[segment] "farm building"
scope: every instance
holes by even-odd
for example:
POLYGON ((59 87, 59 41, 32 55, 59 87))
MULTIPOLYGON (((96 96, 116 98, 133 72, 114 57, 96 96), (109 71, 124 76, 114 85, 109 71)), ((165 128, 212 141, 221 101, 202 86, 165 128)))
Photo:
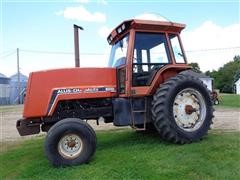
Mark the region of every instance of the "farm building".
POLYGON ((236 94, 240 94, 240 78, 233 84, 235 84, 236 94))
POLYGON ((8 78, 4 75, 0 73, 0 105, 2 105, 9 104, 10 102, 10 78, 8 78))
POLYGON ((24 100, 26 89, 28 79, 29 78, 21 73, 19 74, 20 78, 20 82, 18 86, 18 75, 17 73, 13 75, 9 78, 11 79, 10 82, 10 89, 11 87, 10 96, 10 104, 18 104, 18 103, 22 104, 24 101, 24 100), (20 97, 19 99, 18 92, 18 87, 20 84, 20 97))
POLYGON ((213 89, 212 85, 213 87, 213 78, 210 77, 205 75, 206 74, 201 73, 197 73, 193 71, 190 71, 190 74, 194 76, 199 78, 207 87, 211 92, 213 89))

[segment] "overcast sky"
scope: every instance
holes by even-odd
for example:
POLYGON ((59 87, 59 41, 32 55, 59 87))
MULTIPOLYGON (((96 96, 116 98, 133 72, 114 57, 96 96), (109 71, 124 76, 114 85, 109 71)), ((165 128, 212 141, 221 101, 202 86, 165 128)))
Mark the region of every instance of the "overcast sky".
POLYGON ((88 66, 97 67, 106 66, 107 64, 110 47, 106 41, 106 37, 112 29, 125 20, 134 18, 153 19, 167 19, 176 22, 183 23, 187 25, 185 29, 182 33, 182 40, 187 54, 188 62, 198 62, 202 71, 217 69, 225 63, 229 61, 236 55, 240 55, 240 4, 239 0, 205 0, 163 1, 157 0, 131 1, 85 0, 62 1, 52 0, 36 1, 24 0, 2 0, 0 4, 1 27, 0 38, 0 72, 8 76, 17 72, 16 59, 16 48, 20 48, 20 64, 21 72, 27 75, 32 71, 52 68, 69 67, 74 67, 73 42, 73 24, 77 24, 85 28, 80 33, 80 42, 81 66, 88 66))

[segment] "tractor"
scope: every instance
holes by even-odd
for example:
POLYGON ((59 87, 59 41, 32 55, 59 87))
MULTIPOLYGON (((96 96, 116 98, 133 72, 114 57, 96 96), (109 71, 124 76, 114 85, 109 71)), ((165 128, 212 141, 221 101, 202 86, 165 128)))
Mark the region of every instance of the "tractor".
POLYGON ((50 163, 57 167, 62 167, 83 164, 89 162, 96 149, 96 135, 93 129, 86 121, 104 119, 104 123, 112 123, 116 126, 129 126, 138 131, 148 131, 158 133, 160 138, 166 141, 178 144, 185 144, 199 141, 206 135, 212 123, 213 113, 212 103, 209 91, 198 78, 190 75, 191 67, 187 64, 186 57, 180 37, 181 31, 185 28, 184 24, 169 22, 132 19, 123 22, 114 29, 107 38, 108 43, 112 46, 108 66, 104 68, 82 68, 78 67, 47 70, 30 73, 25 100, 23 118, 16 122, 17 131, 22 136, 40 133, 40 131, 47 132, 45 143, 45 152, 50 163))

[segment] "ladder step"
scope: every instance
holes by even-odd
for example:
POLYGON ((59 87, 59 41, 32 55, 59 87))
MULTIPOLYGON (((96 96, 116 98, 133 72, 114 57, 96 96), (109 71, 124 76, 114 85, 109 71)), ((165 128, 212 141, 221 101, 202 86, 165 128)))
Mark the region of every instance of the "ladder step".
POLYGON ((133 129, 137 130, 138 131, 144 131, 147 130, 143 127, 144 128, 138 128, 134 126, 133 129))
MULTIPOLYGON (((132 98, 131 100, 131 104, 132 114, 131 112, 132 116, 132 127, 138 131, 142 131, 146 130, 146 120, 147 116, 146 118, 147 114, 147 101, 148 103, 146 96, 144 99, 144 109, 138 110, 134 110, 134 103, 132 98), (143 117, 144 115, 144 118, 143 127, 139 127, 141 128, 135 126, 135 121, 134 117, 135 113, 144 113, 143 117)), ((137 107, 136 109, 138 109, 137 107)))

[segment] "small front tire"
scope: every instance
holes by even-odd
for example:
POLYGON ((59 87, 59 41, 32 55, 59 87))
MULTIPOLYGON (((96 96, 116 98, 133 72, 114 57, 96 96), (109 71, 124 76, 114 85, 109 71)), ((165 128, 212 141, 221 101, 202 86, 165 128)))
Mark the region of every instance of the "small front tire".
POLYGON ((94 130, 85 122, 79 119, 75 118, 68 118, 60 121, 53 125, 49 131, 46 137, 45 144, 45 152, 49 161, 55 166, 58 167, 63 166, 61 167, 83 164, 88 162, 95 151, 96 147, 96 136, 94 130))

